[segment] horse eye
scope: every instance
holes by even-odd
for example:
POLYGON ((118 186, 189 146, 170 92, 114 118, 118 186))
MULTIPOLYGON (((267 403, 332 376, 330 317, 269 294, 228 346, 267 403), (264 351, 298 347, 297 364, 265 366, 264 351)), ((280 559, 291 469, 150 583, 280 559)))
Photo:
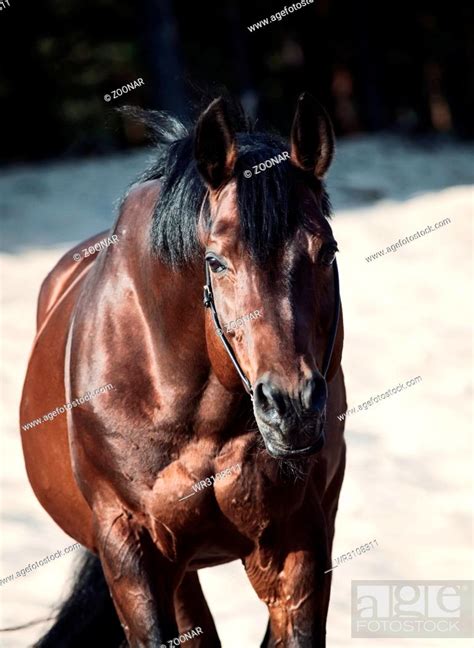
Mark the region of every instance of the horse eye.
POLYGON ((320 257, 320 261, 322 265, 329 266, 333 263, 336 257, 337 248, 328 248, 330 249, 323 250, 320 257))
POLYGON ((207 257, 207 261, 209 265, 212 272, 217 274, 220 273, 224 272, 227 268, 222 262, 215 257, 209 256, 211 257, 207 257))

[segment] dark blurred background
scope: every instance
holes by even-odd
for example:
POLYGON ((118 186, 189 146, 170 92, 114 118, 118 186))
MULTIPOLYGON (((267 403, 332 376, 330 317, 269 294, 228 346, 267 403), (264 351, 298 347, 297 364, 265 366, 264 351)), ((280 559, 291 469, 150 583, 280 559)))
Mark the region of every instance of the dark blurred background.
POLYGON ((1 53, 0 96, 2 132, 0 156, 2 163, 105 154, 145 144, 143 129, 111 109, 126 104, 169 110, 183 117, 192 117, 206 99, 224 88, 237 97, 261 125, 288 132, 296 98, 303 89, 317 96, 331 112, 338 135, 384 130, 422 137, 437 133, 463 139, 473 138, 474 92, 473 28, 471 3, 406 1, 389 2, 319 0, 252 32, 247 27, 285 8, 285 0, 246 2, 228 0, 191 2, 187 0, 139 0, 131 3, 112 0, 46 0, 30 3, 13 0, 0 13, 1 53), (144 85, 107 103, 103 95, 143 77, 144 85))

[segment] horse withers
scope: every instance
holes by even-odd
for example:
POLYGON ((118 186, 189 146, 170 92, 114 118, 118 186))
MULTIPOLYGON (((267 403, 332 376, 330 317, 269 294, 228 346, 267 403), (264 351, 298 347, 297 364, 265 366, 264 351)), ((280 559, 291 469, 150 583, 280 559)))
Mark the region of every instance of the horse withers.
POLYGON ((112 232, 118 243, 77 262, 73 256, 104 237, 103 232, 65 255, 43 283, 38 306, 38 330, 25 381, 21 407, 22 439, 28 476, 39 501, 60 527, 89 550, 73 592, 52 628, 37 646, 84 646, 90 641, 115 648, 124 641, 133 647, 155 648, 183 635, 190 646, 220 647, 221 643, 198 580, 198 569, 241 559, 254 590, 268 608, 269 621, 262 647, 323 647, 331 581, 331 552, 336 511, 345 465, 344 423, 335 414, 346 409, 344 381, 340 364, 344 335, 335 258, 337 247, 328 219, 331 209, 323 180, 333 157, 334 135, 328 115, 307 93, 299 98, 291 133, 290 158, 255 175, 247 171, 285 152, 288 143, 273 135, 253 131, 238 108, 222 97, 212 102, 189 133, 179 121, 161 112, 144 115, 155 135, 158 160, 126 194, 112 232), (237 321, 243 325, 223 330, 223 323, 237 321), (44 416, 64 403, 56 417, 44 416), (32 427, 24 424, 39 417, 43 422, 32 427), (88 392, 95 396, 86 401, 80 397, 88 392))

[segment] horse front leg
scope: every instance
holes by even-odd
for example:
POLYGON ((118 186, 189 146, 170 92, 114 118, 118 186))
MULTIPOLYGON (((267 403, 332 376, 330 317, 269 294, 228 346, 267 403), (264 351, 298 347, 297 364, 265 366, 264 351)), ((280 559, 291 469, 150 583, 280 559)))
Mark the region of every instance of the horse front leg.
MULTIPOLYGON (((326 621, 328 609, 331 580, 331 573, 325 573, 330 562, 328 542, 325 526, 316 533, 308 533, 308 518, 305 524, 293 523, 288 529, 280 531, 267 529, 254 552, 245 560, 245 567, 250 581, 260 599, 266 603, 269 613, 269 625, 261 648, 326 648, 326 621), (270 536, 275 540, 268 542, 270 536)), ((324 523, 323 515, 319 520, 324 523)))
POLYGON ((103 514, 95 512, 94 523, 100 558, 109 589, 117 612, 131 648, 160 648, 163 644, 179 635, 174 612, 173 597, 174 589, 179 579, 178 574, 158 551, 152 541, 147 530, 134 521, 132 515, 123 509, 108 507, 103 514))
POLYGON ((197 627, 201 630, 200 634, 187 642, 186 648, 221 648, 221 644, 213 618, 208 606, 201 587, 197 571, 186 572, 174 595, 174 606, 180 633, 184 633, 192 629, 197 627))

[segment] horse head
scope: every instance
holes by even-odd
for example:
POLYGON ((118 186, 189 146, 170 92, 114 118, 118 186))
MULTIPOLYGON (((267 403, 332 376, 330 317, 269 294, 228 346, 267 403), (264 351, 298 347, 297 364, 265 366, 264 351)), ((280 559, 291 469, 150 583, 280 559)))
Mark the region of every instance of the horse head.
POLYGON ((194 153, 197 167, 208 190, 198 222, 198 233, 208 270, 208 299, 218 315, 218 337, 209 318, 207 328, 207 342, 212 366, 220 382, 231 390, 241 387, 235 366, 253 399, 255 418, 268 452, 275 457, 286 458, 313 454, 323 447, 328 383, 339 368, 342 350, 342 320, 338 324, 339 296, 335 258, 337 247, 329 222, 330 206, 323 179, 334 156, 334 135, 330 120, 324 109, 307 93, 299 98, 291 132, 290 154, 286 153, 284 141, 274 136, 238 132, 231 106, 221 98, 215 100, 201 115, 195 128, 194 153), (223 336, 219 323, 240 321, 241 325, 227 328, 223 346, 218 339, 223 336))

